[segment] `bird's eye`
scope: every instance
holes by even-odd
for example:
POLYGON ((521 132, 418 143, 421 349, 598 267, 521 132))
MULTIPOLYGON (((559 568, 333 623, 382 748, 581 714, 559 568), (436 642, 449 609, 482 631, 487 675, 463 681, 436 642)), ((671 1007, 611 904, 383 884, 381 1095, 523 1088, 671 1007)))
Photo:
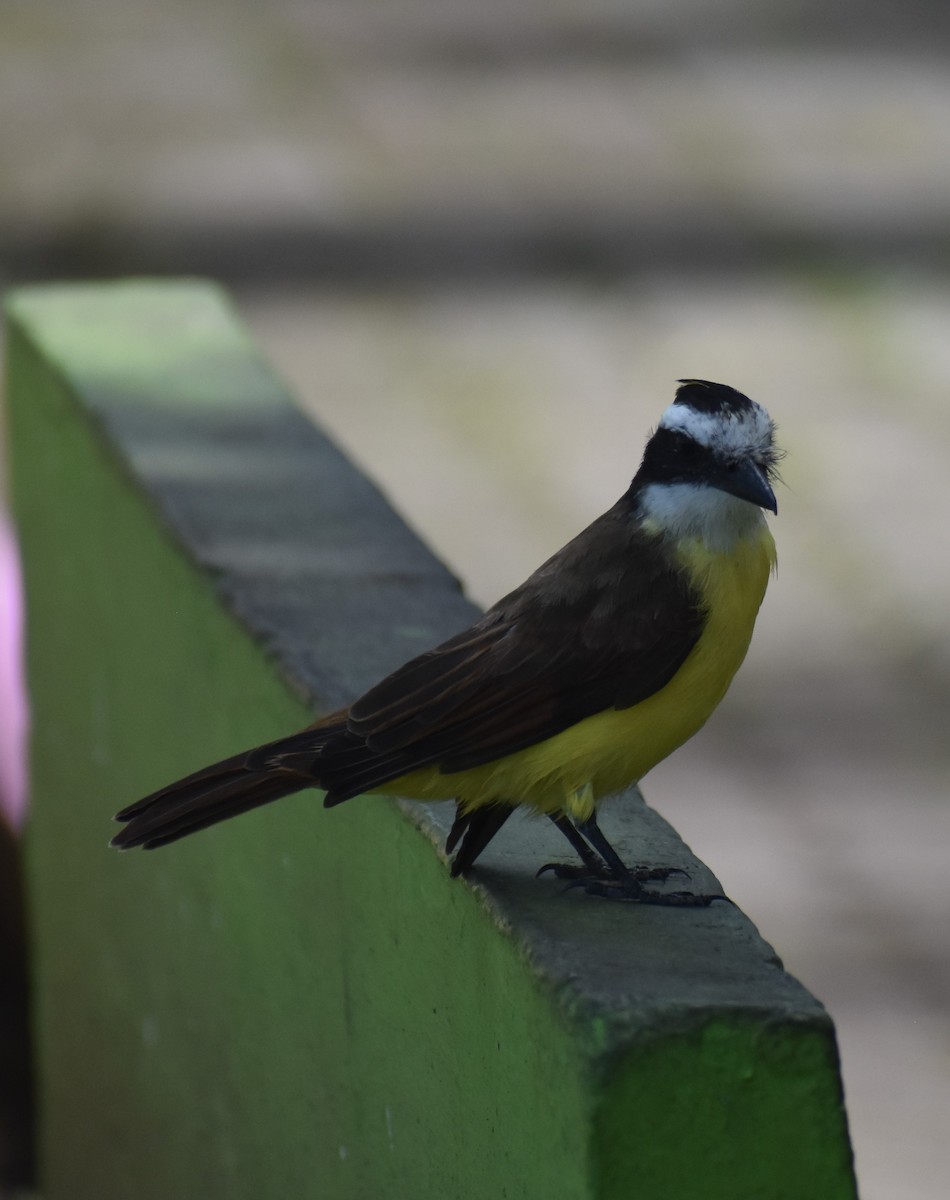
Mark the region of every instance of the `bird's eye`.
POLYGON ((680 458, 688 462, 695 462, 701 455, 701 450, 698 444, 691 438, 682 438, 678 442, 676 447, 680 458))

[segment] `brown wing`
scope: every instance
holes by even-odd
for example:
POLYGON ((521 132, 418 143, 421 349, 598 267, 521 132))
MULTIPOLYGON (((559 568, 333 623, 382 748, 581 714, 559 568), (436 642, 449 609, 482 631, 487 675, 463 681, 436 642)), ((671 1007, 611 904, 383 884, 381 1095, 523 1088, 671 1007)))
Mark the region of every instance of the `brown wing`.
POLYGON ((664 686, 684 661, 699 637, 704 619, 697 597, 654 539, 638 531, 626 501, 621 501, 466 631, 413 660, 364 694, 350 709, 345 727, 328 739, 325 725, 270 747, 267 764, 307 771, 328 791, 327 804, 337 803, 423 766, 435 764, 446 774, 481 765, 546 739, 601 710, 633 706, 664 686))

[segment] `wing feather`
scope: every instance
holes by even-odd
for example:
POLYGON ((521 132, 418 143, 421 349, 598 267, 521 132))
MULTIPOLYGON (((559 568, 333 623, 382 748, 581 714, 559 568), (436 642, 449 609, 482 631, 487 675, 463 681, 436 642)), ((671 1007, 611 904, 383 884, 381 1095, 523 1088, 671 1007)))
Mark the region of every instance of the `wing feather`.
MULTIPOLYGON (((311 768, 332 804, 433 763, 447 774, 478 766, 544 740, 602 710, 634 706, 665 685, 686 659, 699 637, 704 617, 699 600, 658 540, 642 533, 621 501, 469 629, 405 665, 362 696, 350 709, 344 732, 322 744, 311 768)), ((310 750, 299 743, 279 765, 301 766, 310 750)))

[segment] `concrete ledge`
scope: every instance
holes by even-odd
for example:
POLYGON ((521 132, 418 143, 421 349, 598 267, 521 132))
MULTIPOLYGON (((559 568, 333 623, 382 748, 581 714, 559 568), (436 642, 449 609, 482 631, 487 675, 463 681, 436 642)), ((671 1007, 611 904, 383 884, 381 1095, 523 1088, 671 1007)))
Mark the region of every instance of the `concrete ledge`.
MULTIPOLYGON (((107 852, 111 813, 134 797, 206 762, 290 729, 352 697, 407 656, 461 628, 473 614, 454 581, 359 473, 292 406, 216 289, 196 281, 20 289, 9 299, 9 377, 16 498, 29 592, 29 655, 35 714, 35 812, 29 839, 44 1196, 72 1199, 189 1196, 622 1197, 635 1191, 692 1200, 855 1196, 832 1022, 738 911, 723 903, 697 912, 610 905, 532 877, 539 863, 563 850, 547 823, 515 819, 484 855, 471 884, 451 880, 437 853, 450 817, 446 809, 363 797, 328 813, 306 793, 151 855, 107 852)), ((701 887, 709 876, 672 830, 632 792, 607 811, 604 827, 630 859, 684 866, 701 887)))

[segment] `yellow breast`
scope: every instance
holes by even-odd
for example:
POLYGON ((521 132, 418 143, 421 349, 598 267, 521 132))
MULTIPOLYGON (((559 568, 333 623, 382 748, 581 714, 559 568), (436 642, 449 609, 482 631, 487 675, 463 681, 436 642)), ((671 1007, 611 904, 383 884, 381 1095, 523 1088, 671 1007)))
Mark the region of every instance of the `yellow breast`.
POLYGON ((416 771, 386 786, 385 791, 425 799, 457 799, 467 810, 498 801, 527 805, 545 813, 564 809, 579 820, 591 815, 598 800, 636 781, 701 728, 721 700, 745 656, 775 558, 774 542, 764 522, 754 537, 737 542, 728 553, 710 551, 699 538, 679 543, 678 552, 688 577, 703 600, 707 616, 701 638, 672 680, 648 699, 626 710, 607 710, 586 719, 543 742, 474 769, 442 776, 435 767, 416 771))

